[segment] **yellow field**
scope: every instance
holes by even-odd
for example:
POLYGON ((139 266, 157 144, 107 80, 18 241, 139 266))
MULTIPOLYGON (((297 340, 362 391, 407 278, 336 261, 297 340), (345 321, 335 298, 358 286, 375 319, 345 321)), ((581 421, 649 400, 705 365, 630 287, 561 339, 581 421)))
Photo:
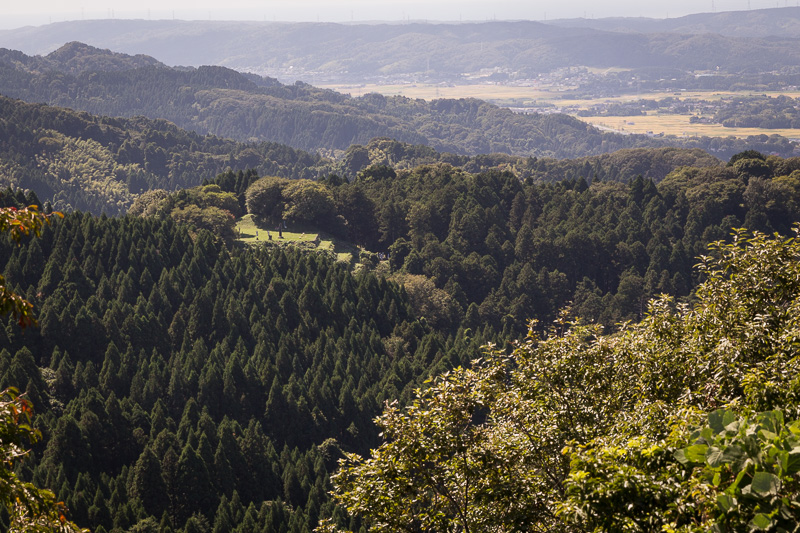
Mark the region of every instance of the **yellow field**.
POLYGON ((512 100, 521 100, 541 102, 552 100, 554 93, 545 88, 535 87, 523 87, 481 84, 452 86, 419 84, 407 84, 385 85, 365 84, 367 85, 324 85, 320 87, 330 89, 356 97, 371 93, 378 93, 387 96, 403 96, 416 99, 432 100, 439 98, 476 98, 493 102, 512 100))
POLYGON ((582 120, 608 130, 630 133, 662 133, 666 135, 725 137, 732 136, 742 138, 747 136, 764 134, 769 135, 776 134, 790 138, 800 138, 800 129, 727 128, 717 124, 689 124, 690 115, 667 115, 661 114, 657 115, 622 117, 577 117, 582 120))
POLYGON ((656 100, 660 100, 671 97, 681 101, 690 101, 697 100, 714 101, 735 96, 741 97, 746 96, 760 95, 775 96, 783 95, 795 98, 800 97, 800 91, 772 92, 761 92, 755 93, 751 91, 732 92, 730 91, 713 91, 705 92, 693 91, 677 92, 660 92, 638 93, 627 94, 619 96, 594 99, 565 99, 553 97, 548 102, 561 106, 578 106, 583 108, 587 108, 593 104, 609 102, 623 103, 637 101, 643 99, 656 100))
POLYGON ((538 85, 529 87, 487 84, 455 85, 449 86, 433 84, 392 84, 388 85, 365 84, 361 85, 321 85, 320 87, 333 90, 356 97, 371 93, 377 93, 389 96, 397 95, 428 100, 440 98, 477 98, 488 101, 497 102, 508 100, 521 100, 543 104, 552 104, 559 107, 570 106, 587 107, 592 104, 606 102, 628 102, 643 99, 657 100, 672 97, 682 101, 689 100, 705 100, 714 101, 725 97, 764 94, 770 96, 786 95, 795 98, 800 96, 800 91, 774 92, 762 92, 744 91, 740 92, 720 91, 687 91, 632 93, 619 96, 594 99, 578 99, 566 97, 564 88, 559 90, 547 85, 538 85))
MULTIPOLYGON (((570 108, 566 111, 574 115, 581 109, 587 109, 593 104, 608 102, 629 102, 644 99, 659 100, 670 97, 684 101, 699 100, 713 101, 734 96, 744 96, 765 94, 769 96, 785 95, 795 98, 800 97, 800 91, 754 93, 750 91, 737 92, 723 91, 685 91, 627 94, 614 97, 594 99, 565 98, 566 91, 543 85, 527 87, 483 84, 449 86, 426 84, 407 84, 385 85, 368 84, 364 85, 329 85, 323 87, 349 94, 355 97, 370 93, 377 93, 389 96, 397 95, 428 100, 440 98, 476 98, 488 101, 500 106, 521 107, 552 105, 558 108, 570 108)), ((648 133, 683 136, 740 137, 763 134, 769 135, 776 134, 790 138, 800 138, 800 129, 725 128, 720 125, 689 124, 690 115, 678 115, 658 114, 645 116, 623 117, 576 117, 581 120, 611 130, 630 133, 648 133)))

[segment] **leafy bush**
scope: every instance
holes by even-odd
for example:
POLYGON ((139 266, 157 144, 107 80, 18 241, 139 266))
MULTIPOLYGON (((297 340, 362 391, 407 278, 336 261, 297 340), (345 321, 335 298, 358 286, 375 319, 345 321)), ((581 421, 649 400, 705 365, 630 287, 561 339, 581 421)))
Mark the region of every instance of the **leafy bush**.
POLYGON ((570 521, 596 531, 621 531, 639 532, 656 530, 677 532, 714 531, 797 531, 800 514, 800 421, 785 424, 782 411, 765 411, 752 416, 740 416, 732 409, 719 409, 707 415, 706 423, 695 426, 677 421, 669 438, 658 442, 640 437, 620 442, 598 440, 586 446, 571 447, 571 473, 565 483, 567 498, 560 506, 560 514, 570 521))
MULTIPOLYGON (((406 410, 391 404, 378 420, 386 442, 365 459, 350 454, 334 478, 334 497, 351 512, 366 518, 373 530, 506 531, 528 530, 617 532, 796 531, 800 528, 800 422, 784 423, 784 412, 796 418, 800 404, 800 236, 784 239, 738 230, 730 244, 715 243, 699 268, 706 281, 698 288, 696 305, 678 305, 666 296, 651 302, 647 318, 616 335, 603 336, 597 326, 583 326, 562 316, 543 341, 532 334, 509 355, 493 347, 469 369, 459 369, 437 379, 406 410)), ((336 530, 329 521, 322 530, 336 530)))

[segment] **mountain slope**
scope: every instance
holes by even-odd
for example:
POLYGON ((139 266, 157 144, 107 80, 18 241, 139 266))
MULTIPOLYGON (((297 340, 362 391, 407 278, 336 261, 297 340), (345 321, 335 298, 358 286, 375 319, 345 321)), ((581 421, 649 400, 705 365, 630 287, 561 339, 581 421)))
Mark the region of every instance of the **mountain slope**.
MULTIPOLYGON (((408 298, 399 286, 366 272, 356 275, 324 255, 261 248, 230 250, 204 232, 195 236, 169 219, 126 217, 101 218, 74 212, 44 231, 42 238, 18 247, 5 238, 0 244, 0 269, 23 294, 31 288, 41 326, 24 332, 4 325, 0 329, 0 387, 17 386, 32 400, 45 436, 27 471, 66 503, 71 518, 94 531, 150 531, 160 520, 173 531, 210 531, 191 522, 218 524, 218 531, 311 531, 319 515, 330 516, 326 479, 342 449, 363 451, 378 438, 372 420, 384 401, 406 395, 423 374, 458 364, 446 351, 452 344, 411 315, 408 298)), ((458 342, 465 357, 477 351, 477 345, 463 340, 458 342)))
POLYGON ((171 189, 190 187, 212 178, 229 167, 236 169, 255 168, 259 173, 294 177, 315 177, 324 173, 328 162, 318 156, 273 143, 240 143, 186 131, 164 120, 152 120, 141 117, 129 119, 112 119, 39 104, 30 104, 0 96, 0 187, 13 186, 33 190, 43 201, 51 200, 57 209, 79 209, 96 213, 123 214, 140 192, 154 188, 171 189))
MULTIPOLYGON (((664 145, 663 141, 640 136, 626 136, 604 133, 576 119, 563 115, 523 115, 474 99, 424 101, 370 94, 357 98, 303 84, 283 85, 274 80, 241 74, 227 68, 206 66, 195 69, 178 69, 155 66, 127 70, 81 72, 75 75, 63 72, 66 66, 57 64, 57 57, 63 55, 60 50, 44 59, 25 58, 17 52, 0 49, 0 93, 22 99, 81 109, 100 115, 119 116, 142 115, 171 121, 184 128, 241 140, 262 140, 281 143, 305 150, 342 151, 354 144, 365 144, 375 137, 386 137, 415 144, 426 144, 440 151, 467 154, 499 152, 521 155, 545 155, 557 157, 570 157, 602 153, 628 147, 664 145), (55 65, 52 70, 40 70, 39 63, 55 65)), ((99 55, 96 49, 86 48, 89 58, 99 55)))
MULTIPOLYGON (((356 98, 304 84, 284 85, 274 79, 240 73, 224 67, 174 68, 158 66, 108 71, 85 71, 75 74, 63 72, 75 65, 107 64, 110 52, 83 46, 86 58, 59 50, 44 58, 32 58, 18 52, 0 49, 0 94, 112 116, 147 116, 154 119, 166 119, 185 129, 222 136, 241 141, 267 141, 338 156, 352 145, 365 145, 375 138, 388 138, 416 145, 427 145, 441 152, 464 155, 499 153, 526 156, 569 158, 612 152, 623 148, 677 146, 703 149, 724 160, 745 149, 754 149, 785 156, 792 154, 794 146, 783 138, 753 137, 749 139, 665 139, 606 133, 566 115, 519 114, 476 99, 443 99, 430 102, 371 94, 356 98), (69 56, 68 63, 59 63, 60 56, 69 56)), ((131 64, 137 57, 122 61, 115 57, 116 63, 131 64)), ((65 48, 80 48, 73 43, 65 48)))

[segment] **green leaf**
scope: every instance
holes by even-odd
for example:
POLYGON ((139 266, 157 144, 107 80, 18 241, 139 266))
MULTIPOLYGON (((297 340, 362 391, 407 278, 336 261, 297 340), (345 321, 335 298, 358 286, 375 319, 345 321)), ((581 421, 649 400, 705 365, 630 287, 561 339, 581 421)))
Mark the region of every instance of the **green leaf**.
POLYGON ((760 437, 764 440, 769 441, 774 441, 777 437, 776 433, 766 429, 761 429, 758 433, 759 437, 760 437))
POLYGON ((785 473, 788 467, 789 454, 787 451, 781 450, 776 448, 774 454, 771 449, 769 454, 774 455, 776 462, 780 467, 780 473, 785 473))
POLYGON ((716 435, 725 431, 726 427, 737 419, 736 415, 733 411, 726 409, 718 409, 708 415, 709 425, 716 435))
POLYGON ((773 523, 773 519, 766 515, 762 513, 757 513, 754 517, 748 525, 749 525, 751 531, 766 531, 771 527, 773 523))
POLYGON ((766 472, 756 472, 751 483, 751 490, 757 494, 763 496, 773 496, 777 494, 781 486, 781 481, 776 475, 766 472))
POLYGON ((723 417, 726 410, 724 409, 719 409, 714 411, 708 415, 709 426, 711 427, 715 434, 717 434, 724 431, 723 417))
POLYGON ((745 455, 743 450, 739 446, 735 445, 732 445, 725 447, 721 461, 721 462, 726 463, 735 463, 743 460, 745 455))
POLYGON ((794 474, 800 472, 800 448, 794 448, 788 455, 787 464, 785 468, 785 474, 794 474))
POLYGON ((737 504, 737 500, 733 497, 728 494, 722 493, 717 496, 717 505, 722 511, 726 513, 733 507, 737 504))
POLYGON ((705 456, 708 449, 708 446, 704 444, 697 444, 678 450, 674 453, 674 457, 681 463, 685 465, 692 463, 701 463, 705 462, 705 456))
POLYGON ((777 409, 773 411, 766 411, 758 414, 758 424, 762 426, 772 434, 776 434, 780 432, 780 428, 784 425, 783 413, 777 409))
POLYGON ((723 461, 724 454, 724 450, 716 447, 710 447, 707 452, 705 458, 706 461, 710 466, 715 468, 720 465, 723 461))

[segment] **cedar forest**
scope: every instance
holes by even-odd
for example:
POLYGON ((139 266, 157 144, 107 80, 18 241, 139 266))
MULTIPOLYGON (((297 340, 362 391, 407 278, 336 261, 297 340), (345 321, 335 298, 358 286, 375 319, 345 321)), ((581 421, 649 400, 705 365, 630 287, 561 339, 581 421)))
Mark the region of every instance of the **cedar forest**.
POLYGON ((103 72, 98 50, 72 46, 70 60, 83 56, 78 75, 10 50, 0 55, 5 95, 42 99, 115 117, 0 97, 0 231, 0 311, 9 311, 0 328, 0 389, 17 388, 0 402, 0 449, 6 454, 0 484, 18 481, 52 490, 41 497, 58 525, 37 527, 9 497, 0 515, 2 527, 22 531, 78 530, 71 522, 96 532, 167 533, 390 531, 796 531, 800 520, 800 373, 797 341, 800 294, 800 162, 787 139, 703 140, 677 145, 599 133, 566 118, 516 117, 480 101, 415 102, 372 96, 352 100, 299 84, 293 87, 220 69, 174 71, 139 56, 104 57, 132 64, 103 72), (264 230, 279 225, 327 234, 360 250, 349 263, 328 251, 271 240, 246 245, 236 224, 246 216, 264 230), (201 95, 210 99, 201 123, 187 112, 201 95), (31 204, 42 207, 28 236, 23 215, 31 204), (281 105, 293 105, 297 129, 287 130, 281 105), (31 427, 11 425, 28 407, 35 413, 31 427), (151 90, 150 108, 122 108, 151 90), (242 111, 238 118, 220 110, 224 99, 242 111), (118 100, 107 84, 129 88, 118 100), (240 92, 223 95, 220 79, 240 92), (172 105, 180 92, 187 107, 172 105))

